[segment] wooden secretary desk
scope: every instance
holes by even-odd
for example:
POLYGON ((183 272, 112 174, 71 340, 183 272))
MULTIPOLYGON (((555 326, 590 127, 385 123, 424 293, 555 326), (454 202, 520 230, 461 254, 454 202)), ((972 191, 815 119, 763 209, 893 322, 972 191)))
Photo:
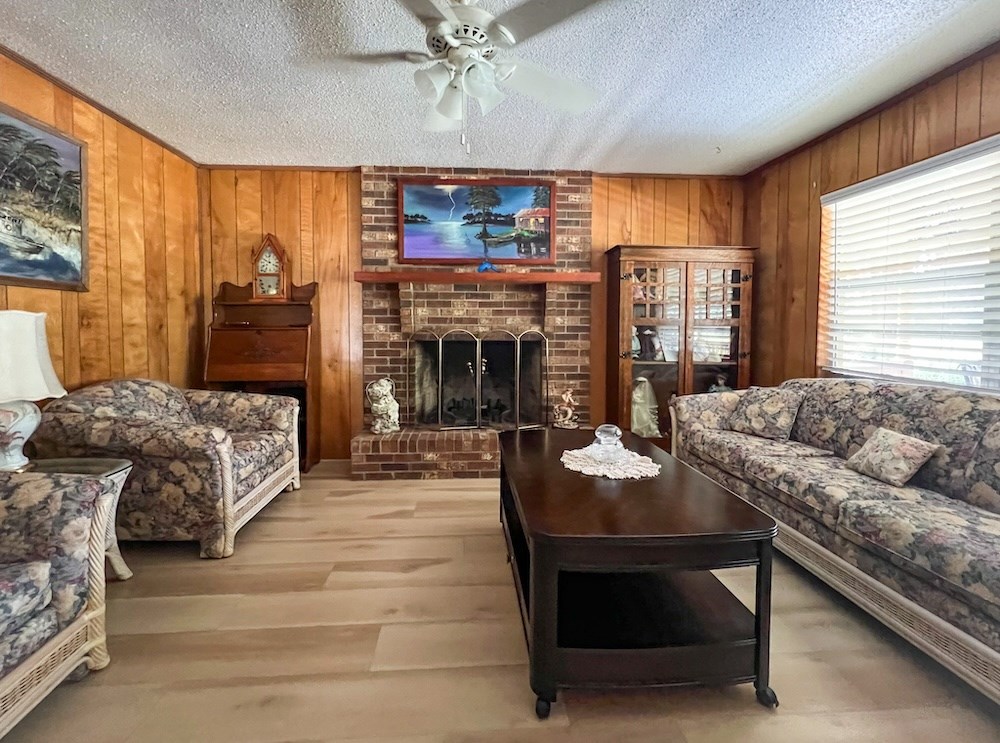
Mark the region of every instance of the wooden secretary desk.
POLYGON ((241 287, 224 281, 213 301, 213 317, 209 332, 205 371, 206 384, 224 389, 292 395, 300 401, 299 442, 301 470, 308 471, 319 459, 319 385, 320 341, 316 282, 301 287, 288 284, 280 298, 261 299, 251 283, 241 287))

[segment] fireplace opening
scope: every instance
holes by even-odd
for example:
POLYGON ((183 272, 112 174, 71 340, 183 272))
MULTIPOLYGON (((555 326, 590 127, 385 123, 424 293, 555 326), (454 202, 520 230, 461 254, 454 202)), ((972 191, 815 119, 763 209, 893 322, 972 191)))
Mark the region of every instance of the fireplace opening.
POLYGON ((504 331, 492 332, 479 336, 464 330, 452 330, 440 336, 427 330, 411 335, 408 345, 412 368, 412 392, 407 395, 415 425, 445 429, 464 428, 491 428, 502 430, 544 426, 546 421, 545 388, 545 359, 547 352, 547 339, 541 332, 531 331, 516 335, 504 331))

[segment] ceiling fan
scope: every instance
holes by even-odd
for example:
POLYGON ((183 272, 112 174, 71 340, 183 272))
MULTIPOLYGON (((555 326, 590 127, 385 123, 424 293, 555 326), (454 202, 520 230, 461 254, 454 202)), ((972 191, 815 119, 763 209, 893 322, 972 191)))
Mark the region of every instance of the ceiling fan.
POLYGON ((427 131, 453 131, 461 129, 465 121, 467 98, 477 101, 483 114, 490 112, 506 98, 503 88, 529 96, 551 107, 578 113, 590 106, 597 97, 596 91, 586 84, 554 74, 534 64, 509 56, 505 53, 521 42, 604 0, 529 0, 497 17, 477 5, 478 0, 396 0, 425 25, 428 53, 409 52, 395 55, 372 55, 372 61, 394 58, 416 63, 433 62, 431 66, 415 71, 414 81, 419 92, 432 106, 424 122, 427 131))

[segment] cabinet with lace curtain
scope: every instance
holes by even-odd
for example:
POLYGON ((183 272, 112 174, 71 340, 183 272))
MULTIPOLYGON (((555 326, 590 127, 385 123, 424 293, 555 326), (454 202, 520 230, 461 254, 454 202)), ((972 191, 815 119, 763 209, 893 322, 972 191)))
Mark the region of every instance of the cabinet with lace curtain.
POLYGON ((699 247, 617 246, 608 251, 607 396, 606 420, 645 438, 669 437, 670 428, 668 402, 672 396, 742 388, 749 384, 751 343, 750 332, 754 249, 745 247, 699 247))

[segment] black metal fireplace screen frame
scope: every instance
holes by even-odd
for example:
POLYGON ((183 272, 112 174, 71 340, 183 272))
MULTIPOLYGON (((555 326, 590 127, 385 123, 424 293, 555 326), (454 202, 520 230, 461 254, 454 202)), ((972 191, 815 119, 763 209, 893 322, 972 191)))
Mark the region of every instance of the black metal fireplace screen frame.
POLYGON ((480 335, 464 329, 453 329, 441 334, 431 330, 418 330, 407 338, 406 352, 409 368, 406 378, 405 401, 408 421, 416 423, 415 397, 417 372, 412 345, 418 342, 437 341, 437 427, 441 430, 471 430, 484 428, 482 391, 483 341, 509 340, 514 343, 515 392, 514 397, 514 427, 518 430, 539 429, 547 426, 549 417, 548 393, 549 339, 543 332, 535 330, 527 330, 518 334, 505 330, 489 330, 480 335), (476 425, 447 425, 443 424, 444 404, 442 391, 443 381, 443 361, 444 345, 452 336, 462 336, 475 342, 476 352, 475 368, 476 384, 476 425), (540 421, 521 423, 521 385, 522 345, 524 341, 540 342, 542 347, 540 421))

